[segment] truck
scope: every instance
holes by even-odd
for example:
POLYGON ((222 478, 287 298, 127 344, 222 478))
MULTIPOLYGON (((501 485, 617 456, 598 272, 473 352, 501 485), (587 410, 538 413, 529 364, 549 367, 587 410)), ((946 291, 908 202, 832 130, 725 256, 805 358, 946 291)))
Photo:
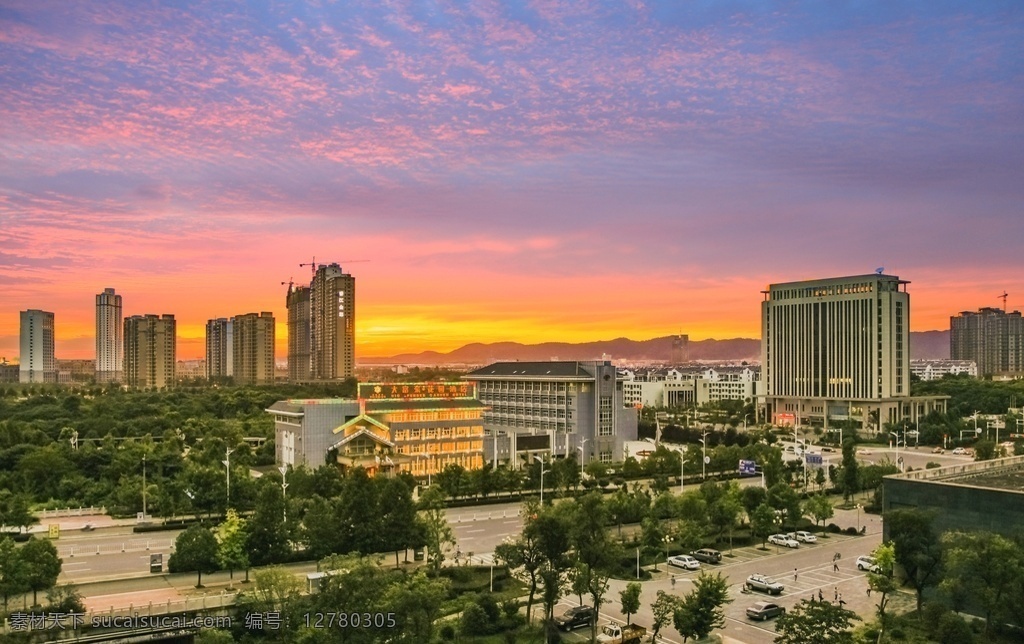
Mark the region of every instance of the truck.
POLYGON ((646 634, 646 628, 633 624, 621 626, 617 624, 605 624, 597 638, 597 641, 603 644, 639 644, 643 639, 646 634))

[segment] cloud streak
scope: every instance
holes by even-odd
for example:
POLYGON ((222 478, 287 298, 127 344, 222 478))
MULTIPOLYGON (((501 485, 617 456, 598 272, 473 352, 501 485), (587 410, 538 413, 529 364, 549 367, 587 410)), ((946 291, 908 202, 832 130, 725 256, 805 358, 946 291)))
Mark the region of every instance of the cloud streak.
POLYGON ((402 346, 388 317, 395 307, 431 307, 430 324, 450 337, 500 336, 510 303, 523 312, 509 331, 541 340, 669 333, 687 327, 756 335, 758 291, 766 282, 856 272, 893 263, 922 290, 916 329, 945 326, 942 306, 927 299, 950 284, 957 309, 992 304, 987 291, 1018 273, 1024 157, 1024 21, 1012 3, 952 3, 915 9, 878 4, 854 12, 827 6, 768 11, 756 3, 694 5, 605 1, 272 3, 43 3, 9 1, 0 14, 0 281, 11 289, 0 335, 16 333, 16 311, 48 299, 65 308, 75 334, 88 333, 91 293, 107 285, 129 284, 148 312, 179 312, 197 325, 208 317, 269 308, 285 319, 278 285, 310 258, 373 257, 363 273, 365 329, 391 329, 371 351, 430 348, 410 323, 409 347, 402 346), (570 322, 578 306, 611 300, 607 314, 582 326, 570 322), (430 290, 402 288, 403 275, 430 270, 430 290), (707 280, 729 284, 730 304, 719 303, 707 280), (681 308, 637 315, 653 298, 681 308), (155 276, 164 297, 153 297, 142 274, 155 276))

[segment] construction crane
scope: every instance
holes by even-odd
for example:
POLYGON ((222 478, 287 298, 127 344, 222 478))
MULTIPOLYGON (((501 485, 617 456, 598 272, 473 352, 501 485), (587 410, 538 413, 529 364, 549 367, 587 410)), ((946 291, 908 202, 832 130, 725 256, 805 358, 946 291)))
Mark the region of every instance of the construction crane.
POLYGON ((1003 307, 1004 313, 1006 312, 1007 308, 1007 302, 1008 294, 1004 289, 1004 293, 999 296, 997 296, 997 298, 1001 298, 1003 301, 1003 307))
MULTIPOLYGON (((318 264, 315 260, 315 255, 311 263, 300 263, 299 266, 304 267, 308 266, 311 267, 311 276, 315 276, 316 272, 318 266, 323 266, 323 263, 318 264)), ((358 260, 341 260, 337 263, 345 262, 343 263, 363 263, 371 261, 369 260, 362 259, 358 260)))

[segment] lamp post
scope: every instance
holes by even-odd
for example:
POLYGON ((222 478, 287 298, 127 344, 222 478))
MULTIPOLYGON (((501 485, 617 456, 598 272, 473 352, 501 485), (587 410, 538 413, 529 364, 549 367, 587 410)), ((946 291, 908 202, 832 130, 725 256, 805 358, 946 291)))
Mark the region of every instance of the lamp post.
POLYGON ((702 480, 706 479, 706 467, 707 463, 706 448, 706 439, 708 432, 705 428, 702 433, 702 439, 698 439, 702 446, 702 480))
POLYGON ((581 455, 580 459, 581 475, 581 481, 584 473, 584 467, 585 451, 584 447, 588 440, 587 438, 581 438, 581 445, 577 447, 581 455))
POLYGON ((540 503, 543 507, 544 489, 544 474, 548 472, 544 468, 544 463, 543 459, 539 456, 534 456, 534 459, 539 462, 541 466, 540 477, 540 503))
POLYGON ((147 502, 146 479, 146 454, 143 454, 142 463, 143 467, 142 474, 142 507, 143 521, 145 521, 147 516, 147 502))
MULTIPOLYGON (((895 452, 897 464, 900 462, 899 457, 899 436, 897 432, 890 431, 889 434, 895 438, 895 452)), ((901 469, 902 472, 902 468, 901 469)))
POLYGON ((859 532, 861 528, 860 523, 860 512, 862 508, 862 504, 856 504, 857 514, 857 525, 856 527, 858 532, 859 532))
POLYGON ((230 506, 230 456, 234 450, 230 448, 226 448, 225 459, 223 462, 226 467, 226 495, 227 505, 230 506))
POLYGON ((278 468, 282 476, 282 488, 283 510, 283 523, 286 523, 287 512, 286 499, 286 490, 289 484, 286 482, 287 466, 283 465, 278 468))
POLYGON ((685 479, 685 475, 684 471, 685 465, 688 461, 684 457, 686 452, 681 452, 681 467, 680 490, 681 495, 684 491, 685 479))

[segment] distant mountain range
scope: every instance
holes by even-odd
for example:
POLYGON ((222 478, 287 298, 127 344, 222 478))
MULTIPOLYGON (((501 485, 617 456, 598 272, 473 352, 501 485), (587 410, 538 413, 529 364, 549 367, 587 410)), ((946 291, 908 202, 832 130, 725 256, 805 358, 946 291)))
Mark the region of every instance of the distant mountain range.
MULTIPOLYGON (((443 365, 448 364, 487 364, 500 361, 595 360, 607 355, 616 360, 666 362, 670 361, 673 335, 640 341, 625 338, 576 344, 572 343, 554 342, 528 345, 514 342, 482 343, 468 344, 448 353, 431 351, 402 354, 390 357, 360 358, 359 363, 364 365, 389 364, 443 365)), ((691 341, 688 346, 688 359, 694 361, 760 361, 760 339, 735 338, 736 339, 691 341)), ((910 359, 945 359, 949 357, 949 331, 944 331, 910 332, 910 359)))

